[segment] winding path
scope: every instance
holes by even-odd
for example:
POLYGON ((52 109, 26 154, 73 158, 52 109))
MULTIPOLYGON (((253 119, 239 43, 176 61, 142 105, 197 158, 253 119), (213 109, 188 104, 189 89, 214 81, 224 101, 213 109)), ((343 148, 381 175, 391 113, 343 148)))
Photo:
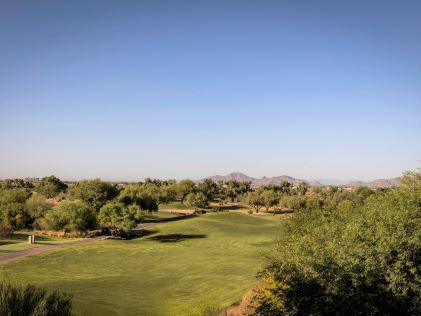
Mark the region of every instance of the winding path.
POLYGON ((11 261, 20 258, 38 254, 49 251, 68 247, 78 245, 85 244, 109 238, 109 236, 101 236, 97 237, 94 237, 81 240, 78 241, 66 242, 58 244, 54 244, 27 249, 8 254, 2 255, 0 257, 0 264, 2 263, 11 261))

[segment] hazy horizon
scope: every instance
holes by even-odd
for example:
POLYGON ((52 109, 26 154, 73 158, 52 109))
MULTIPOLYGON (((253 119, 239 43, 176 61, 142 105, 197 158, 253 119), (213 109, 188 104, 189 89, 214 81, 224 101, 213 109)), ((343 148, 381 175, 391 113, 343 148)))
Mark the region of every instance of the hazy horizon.
POLYGON ((59 177, 63 181, 69 181, 71 182, 76 181, 97 179, 101 179, 102 181, 117 182, 134 182, 143 181, 147 178, 165 180, 175 179, 177 181, 185 179, 190 179, 195 181, 200 180, 214 176, 226 176, 233 173, 240 173, 253 178, 258 179, 265 177, 272 178, 270 177, 288 176, 293 178, 306 180, 312 182, 319 182, 324 185, 344 185, 354 181, 361 181, 368 182, 381 179, 390 179, 402 176, 402 174, 393 177, 383 178, 362 179, 358 178, 348 179, 322 178, 297 177, 293 175, 285 173, 273 175, 254 176, 250 174, 239 171, 233 171, 225 174, 219 173, 211 174, 203 176, 198 178, 186 177, 175 178, 173 177, 159 177, 147 176, 143 177, 126 179, 120 178, 114 178, 92 177, 87 177, 71 178, 61 177, 56 174, 41 175, 37 176, 4 177, 0 177, 0 180, 18 178, 24 179, 27 178, 37 178, 41 179, 42 177, 49 176, 53 175, 59 177))
POLYGON ((393 178, 418 167, 421 156, 421 1, 356 1, 350 2, 250 1, 200 1, 128 1, 123 4, 111 1, 44 1, 30 2, 2 1, 0 13, 0 39, 4 47, 0 52, 0 178, 56 176, 68 180, 99 178, 109 181, 137 181, 147 177, 156 178, 195 179, 238 171, 253 177, 288 175, 296 178, 354 180, 369 181, 380 178, 393 178))

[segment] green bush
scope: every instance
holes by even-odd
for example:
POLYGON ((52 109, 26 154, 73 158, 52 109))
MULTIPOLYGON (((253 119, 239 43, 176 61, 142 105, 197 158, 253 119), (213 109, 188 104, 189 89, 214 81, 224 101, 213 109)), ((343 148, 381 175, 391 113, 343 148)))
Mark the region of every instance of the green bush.
POLYGON ((259 294, 259 303, 254 315, 421 315, 421 173, 409 173, 403 179, 401 188, 382 194, 369 194, 364 190, 365 200, 356 205, 352 199, 341 199, 325 208, 314 209, 296 214, 291 221, 286 222, 278 243, 268 260, 266 268, 261 274, 261 280, 268 286, 259 294))
POLYGON ((45 229, 57 230, 74 231, 85 231, 94 228, 96 225, 96 215, 94 210, 90 207, 84 203, 80 201, 65 201, 55 206, 50 210, 46 214, 44 220, 41 224, 45 229))
POLYGON ((0 315, 9 316, 69 316, 73 315, 72 310, 72 299, 70 295, 65 293, 56 292, 49 293, 45 290, 31 285, 27 285, 23 287, 16 287, 6 283, 2 283, 0 286, 0 315))

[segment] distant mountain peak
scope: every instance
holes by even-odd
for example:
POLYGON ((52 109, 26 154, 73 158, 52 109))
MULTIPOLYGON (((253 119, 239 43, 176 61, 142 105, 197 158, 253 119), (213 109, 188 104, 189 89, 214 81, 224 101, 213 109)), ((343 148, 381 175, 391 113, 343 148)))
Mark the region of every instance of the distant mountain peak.
POLYGON ((210 179, 214 181, 228 181, 232 180, 239 181, 250 181, 255 186, 259 186, 273 184, 279 184, 283 181, 287 181, 293 185, 297 185, 304 181, 308 183, 313 186, 321 186, 320 182, 308 181, 301 179, 297 179, 290 176, 284 175, 276 177, 270 177, 264 176, 260 179, 251 177, 241 172, 236 171, 224 176, 222 175, 216 175, 204 178, 198 181, 206 179, 210 179))
MULTIPOLYGON (((279 185, 282 181, 286 181, 290 183, 295 186, 302 182, 306 182, 312 186, 317 186, 330 185, 327 183, 322 183, 325 181, 311 181, 292 177, 287 175, 283 175, 274 177, 269 177, 265 176, 258 178, 251 177, 241 172, 238 171, 227 174, 229 175, 216 175, 208 177, 202 179, 197 181, 198 182, 202 181, 205 179, 210 179, 214 181, 228 181, 232 180, 239 181, 250 181, 252 185, 257 187, 260 186, 274 184, 279 185)), ((370 182, 356 181, 347 182, 343 181, 343 183, 335 184, 340 186, 351 187, 366 186, 372 188, 390 188, 399 186, 399 178, 393 178, 391 179, 378 179, 370 182)))

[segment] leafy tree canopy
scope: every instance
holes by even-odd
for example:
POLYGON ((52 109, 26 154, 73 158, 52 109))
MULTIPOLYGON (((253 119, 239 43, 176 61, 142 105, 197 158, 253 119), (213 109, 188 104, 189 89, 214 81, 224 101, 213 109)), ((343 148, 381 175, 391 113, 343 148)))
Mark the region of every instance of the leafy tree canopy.
POLYGON ((338 200, 324 206, 297 213, 290 221, 284 222, 283 230, 276 248, 268 257, 266 268, 261 274, 261 280, 265 287, 258 292, 258 302, 253 315, 421 315, 421 267, 420 263, 421 245, 421 173, 412 171, 403 177, 400 188, 379 194, 371 194, 364 200, 355 202, 350 198, 338 200))
POLYGON ((51 198, 57 196, 60 192, 64 192, 67 188, 67 185, 58 178, 53 175, 51 176, 45 177, 40 180, 36 187, 36 191, 41 194, 47 197, 47 198, 51 198))

